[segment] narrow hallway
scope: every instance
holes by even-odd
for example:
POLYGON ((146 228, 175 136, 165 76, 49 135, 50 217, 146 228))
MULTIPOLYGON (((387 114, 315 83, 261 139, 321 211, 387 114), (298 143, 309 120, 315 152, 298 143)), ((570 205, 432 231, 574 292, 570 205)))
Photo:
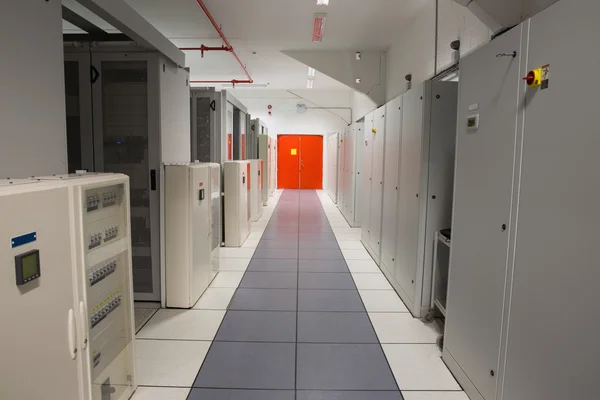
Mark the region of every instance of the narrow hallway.
POLYGON ((273 212, 254 225, 253 232, 241 249, 222 248, 222 270, 193 310, 159 310, 138 334, 138 366, 140 386, 134 400, 222 400, 332 400, 336 399, 411 400, 461 400, 466 398, 442 362, 435 341, 439 331, 435 324, 427 326, 412 317, 360 243, 358 230, 349 227, 331 200, 323 192, 284 190, 273 212))

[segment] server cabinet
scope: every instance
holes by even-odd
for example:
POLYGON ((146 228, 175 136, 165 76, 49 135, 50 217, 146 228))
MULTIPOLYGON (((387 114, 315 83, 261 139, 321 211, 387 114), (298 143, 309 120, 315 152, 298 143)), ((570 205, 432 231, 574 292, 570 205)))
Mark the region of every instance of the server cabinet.
POLYGON ((385 150, 384 163, 385 161, 383 184, 383 197, 381 239, 381 261, 380 266, 386 269, 392 275, 395 267, 396 249, 397 215, 399 181, 398 177, 399 173, 400 148, 402 133, 402 95, 386 104, 385 134, 385 150))
POLYGON ((402 107, 398 192, 398 208, 396 214, 396 255, 392 272, 387 266, 383 271, 399 294, 413 315, 418 318, 429 310, 433 249, 436 230, 450 227, 451 221, 452 197, 456 128, 457 83, 453 82, 434 82, 428 81, 403 94, 402 107))
POLYGON ((338 152, 339 134, 336 133, 331 135, 327 139, 327 191, 329 195, 333 202, 337 204, 338 200, 338 152))
POLYGON ((372 174, 373 142, 373 134, 372 130, 374 129, 373 121, 374 117, 374 112, 373 112, 364 117, 364 126, 360 147, 362 147, 364 167, 364 174, 362 178, 362 191, 360 192, 361 202, 361 240, 367 249, 370 249, 370 231, 371 227, 370 222, 371 204, 372 174))
POLYGON ((373 141, 372 150, 372 165, 370 203, 371 201, 370 222, 370 228, 369 247, 367 247, 374 259, 379 262, 380 258, 381 242, 381 225, 382 213, 383 191, 384 154, 384 148, 386 132, 385 125, 385 106, 377 109, 373 117, 373 126, 374 128, 372 137, 373 141))
POLYGON ((597 206, 598 186, 590 183, 597 182, 599 137, 594 97, 599 85, 594 79, 580 86, 580 65, 598 65, 599 55, 586 49, 593 47, 600 4, 592 1, 574 0, 559 2, 500 37, 462 61, 457 170, 457 183, 453 239, 444 359, 473 399, 523 400, 528 399, 598 398, 600 394, 596 381, 599 354, 595 343, 599 322, 592 315, 597 315, 599 302, 596 233, 600 214, 597 206), (521 78, 537 68, 542 68, 543 86, 528 88, 521 78), (500 179, 501 188, 474 186, 485 176, 500 179), (500 61, 493 59, 500 48, 517 51, 517 57, 500 61), (478 208, 469 210, 470 194, 490 203, 477 202, 478 208), (490 239, 480 251, 473 252, 482 236, 490 239), (485 78, 491 85, 477 85, 487 65, 485 78), (476 218, 485 211, 490 215, 484 222, 476 218), (498 155, 491 153, 495 145, 500 146, 498 155), (468 122, 479 119, 479 125, 474 127, 468 122), (485 306, 487 315, 478 314, 485 306), (471 160, 473 154, 483 154, 471 160))
POLYGON ((247 123, 249 127, 246 138, 246 155, 248 159, 258 159, 258 135, 260 131, 260 124, 259 119, 252 119, 248 113, 247 118, 247 123))
POLYGON ((508 258, 508 225, 511 219, 513 175, 513 167, 517 156, 515 147, 516 137, 515 123, 519 109, 517 99, 520 92, 520 58, 496 57, 500 50, 521 49, 522 27, 517 27, 461 61, 461 70, 453 221, 452 230, 451 267, 446 320, 445 359, 458 364, 484 399, 495 399, 497 375, 491 376, 490 371, 497 371, 508 258), (468 130, 465 122, 470 115, 477 116, 483 122, 477 130, 468 130), (478 109, 471 113, 468 107, 477 103, 478 109), (485 79, 487 85, 481 86, 481 79, 485 79))
POLYGON ((258 135, 258 149, 259 157, 263 162, 263 167, 265 172, 262 176, 263 183, 262 190, 262 201, 264 206, 267 205, 270 194, 270 185, 272 172, 271 159, 271 140, 269 136, 265 134, 258 135))
POLYGON ((351 193, 352 199, 349 207, 350 209, 350 214, 353 218, 354 224, 350 224, 354 227, 360 227, 362 223, 362 216, 360 211, 363 206, 363 196, 362 194, 365 188, 364 183, 365 181, 361 175, 366 170, 365 153, 363 150, 363 140, 365 128, 364 122, 357 122, 355 128, 354 133, 351 138, 353 142, 352 147, 352 153, 354 156, 354 161, 349 164, 352 166, 350 173, 352 177, 352 189, 351 193))
POLYGON ((221 92, 217 92, 212 88, 192 88, 190 92, 191 98, 191 148, 192 152, 191 161, 210 162, 222 163, 222 139, 221 135, 222 97, 221 92))
MULTIPOLYGON (((269 147, 270 151, 269 158, 270 169, 269 180, 269 197, 273 196, 274 192, 277 187, 277 182, 276 184, 277 176, 277 140, 269 137, 269 147)), ((268 136, 268 129, 266 129, 266 133, 268 136)))
POLYGON ((348 127, 346 127, 343 131, 339 133, 338 153, 337 172, 337 183, 336 187, 337 191, 337 204, 339 209, 342 210, 343 208, 345 189, 347 185, 346 182, 345 159, 344 161, 345 150, 345 144, 348 127))

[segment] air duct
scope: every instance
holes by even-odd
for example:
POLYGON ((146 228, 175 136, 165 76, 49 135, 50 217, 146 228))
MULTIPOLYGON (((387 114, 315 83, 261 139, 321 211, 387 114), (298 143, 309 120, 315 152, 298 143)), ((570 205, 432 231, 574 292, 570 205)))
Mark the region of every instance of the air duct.
POLYGON ((516 25, 540 12, 558 1, 559 0, 453 0, 466 7, 491 30, 496 33, 516 25))

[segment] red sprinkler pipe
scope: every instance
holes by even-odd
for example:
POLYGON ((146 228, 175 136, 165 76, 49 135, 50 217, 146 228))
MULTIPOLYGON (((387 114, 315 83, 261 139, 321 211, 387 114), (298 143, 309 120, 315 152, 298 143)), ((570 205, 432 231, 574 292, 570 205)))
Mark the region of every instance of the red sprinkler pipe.
POLYGON ((203 45, 199 48, 181 48, 181 50, 200 50, 203 56, 205 51, 228 51, 233 54, 247 78, 247 80, 236 80, 234 79, 230 81, 190 81, 190 83, 230 83, 234 86, 240 83, 246 83, 251 84, 253 81, 245 66, 240 59, 232 46, 225 36, 222 30, 208 9, 203 0, 197 0, 198 5, 202 8, 206 16, 210 21, 215 29, 219 34, 225 45, 218 47, 208 47, 203 45))

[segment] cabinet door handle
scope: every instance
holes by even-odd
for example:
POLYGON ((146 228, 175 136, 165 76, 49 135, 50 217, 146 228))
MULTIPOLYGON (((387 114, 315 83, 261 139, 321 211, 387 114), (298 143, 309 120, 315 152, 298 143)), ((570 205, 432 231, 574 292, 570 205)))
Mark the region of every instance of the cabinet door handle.
POLYGON ((69 351, 71 359, 75 360, 77 356, 77 336, 76 327, 75 314, 73 309, 70 309, 68 313, 68 341, 69 351))
POLYGON ((151 183, 150 181, 152 191, 156 191, 156 169, 155 171, 154 169, 150 171, 150 177, 151 183))

